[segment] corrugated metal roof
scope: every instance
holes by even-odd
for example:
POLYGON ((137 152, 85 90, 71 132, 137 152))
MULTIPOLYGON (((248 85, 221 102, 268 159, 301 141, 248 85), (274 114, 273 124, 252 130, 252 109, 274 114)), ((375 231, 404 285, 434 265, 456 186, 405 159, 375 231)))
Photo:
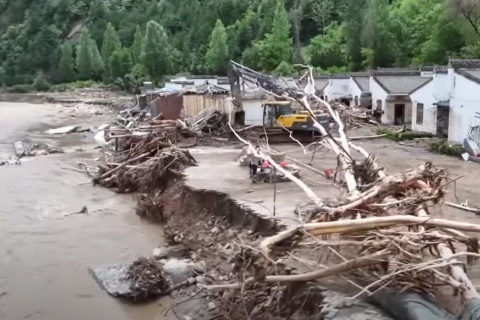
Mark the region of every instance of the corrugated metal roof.
POLYGON ((392 94, 409 94, 433 79, 430 77, 410 76, 376 76, 374 78, 387 93, 392 94))
POLYGON ((356 77, 352 77, 355 82, 363 92, 369 92, 370 90, 370 77, 360 76, 354 76, 356 77))
POLYGON ((210 84, 203 84, 197 86, 184 88, 183 92, 186 94, 228 94, 229 92, 230 91, 221 87, 210 84))

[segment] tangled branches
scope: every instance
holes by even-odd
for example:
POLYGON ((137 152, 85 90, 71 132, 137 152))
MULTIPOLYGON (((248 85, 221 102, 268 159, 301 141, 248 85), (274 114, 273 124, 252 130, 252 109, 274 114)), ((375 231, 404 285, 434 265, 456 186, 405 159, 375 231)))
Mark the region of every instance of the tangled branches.
POLYGON ((179 122, 167 120, 150 120, 150 125, 137 124, 137 130, 124 128, 120 129, 115 127, 109 129, 117 133, 109 136, 110 146, 115 149, 105 153, 106 164, 99 166, 99 175, 93 179, 95 184, 100 184, 105 187, 118 188, 118 192, 130 192, 146 190, 161 186, 169 174, 185 166, 195 165, 195 160, 187 150, 176 144, 193 134, 179 122), (126 131, 118 134, 119 129, 126 131))
POLYGON ((149 259, 142 257, 132 263, 128 268, 126 278, 131 281, 130 289, 133 296, 132 298, 135 302, 146 301, 154 297, 161 295, 163 291, 167 290, 170 286, 168 282, 164 277, 162 269, 159 267, 154 259, 149 259))

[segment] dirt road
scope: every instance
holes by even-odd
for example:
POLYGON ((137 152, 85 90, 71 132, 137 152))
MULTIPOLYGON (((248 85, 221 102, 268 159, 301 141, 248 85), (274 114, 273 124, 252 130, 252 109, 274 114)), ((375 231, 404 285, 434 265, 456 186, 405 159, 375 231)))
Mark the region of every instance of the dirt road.
POLYGON ((7 320, 82 320, 86 319, 119 320, 139 320, 164 319, 163 310, 169 306, 156 304, 139 307, 125 306, 104 293, 88 274, 88 267, 101 264, 128 260, 142 254, 150 254, 152 249, 163 242, 161 228, 147 223, 142 223, 134 213, 132 197, 121 196, 101 188, 92 188, 86 175, 64 168, 73 168, 74 159, 96 157, 92 136, 76 134, 59 137, 52 137, 41 134, 47 129, 69 124, 99 125, 112 117, 107 114, 92 115, 92 110, 88 107, 72 109, 57 105, 12 103, 0 102, 0 159, 13 154, 13 142, 20 139, 52 143, 65 149, 67 153, 30 158, 21 165, 10 165, 0 166, 0 244, 0 318, 7 320), (88 207, 88 215, 63 215, 78 211, 84 206, 88 207))

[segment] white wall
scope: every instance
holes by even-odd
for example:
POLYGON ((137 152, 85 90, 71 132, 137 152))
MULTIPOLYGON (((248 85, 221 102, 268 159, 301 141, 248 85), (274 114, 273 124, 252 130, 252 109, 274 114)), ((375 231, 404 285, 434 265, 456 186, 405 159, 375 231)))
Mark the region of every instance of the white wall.
POLYGON ((387 117, 386 104, 386 98, 389 94, 375 81, 373 77, 370 77, 370 90, 372 97, 372 108, 374 111, 377 107, 377 100, 381 100, 382 105, 382 109, 384 112, 384 114, 382 114, 381 121, 383 123, 393 123, 393 115, 387 117))
POLYGON ((165 83, 165 88, 176 90, 181 90, 183 87, 184 86, 180 83, 168 82, 165 83))
MULTIPOLYGON (((434 93, 434 89, 436 84, 434 79, 410 95, 412 102, 412 130, 415 131, 428 132, 434 134, 436 134, 437 107, 433 104, 438 101, 435 97, 434 93), (417 124, 417 104, 422 102, 423 106, 423 124, 417 124)), ((447 78, 446 75, 442 78, 447 78)))
POLYGON ((259 99, 251 99, 245 100, 246 99, 242 100, 243 109, 245 113, 245 125, 255 125, 262 126, 263 124, 263 110, 262 106, 263 100, 259 99))
POLYGON ((360 105, 362 91, 355 81, 354 82, 353 78, 350 78, 349 83, 349 93, 350 93, 352 97, 353 105, 355 102, 355 97, 357 97, 357 100, 360 105))
POLYGON ((480 111, 480 84, 472 81, 457 73, 455 73, 453 77, 452 92, 450 99, 449 129, 448 132, 448 140, 452 142, 461 143, 466 137, 470 126, 476 125, 480 125, 480 120, 475 117, 475 113, 480 111))
POLYGON ((349 94, 349 90, 350 80, 349 78, 345 79, 329 79, 329 83, 324 90, 324 95, 328 96, 328 100, 333 100, 349 94))

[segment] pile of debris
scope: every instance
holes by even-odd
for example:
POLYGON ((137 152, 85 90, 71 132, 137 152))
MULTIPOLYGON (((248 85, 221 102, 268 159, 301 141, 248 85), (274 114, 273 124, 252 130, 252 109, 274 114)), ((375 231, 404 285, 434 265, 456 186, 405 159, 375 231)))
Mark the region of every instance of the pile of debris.
POLYGON ((107 187, 116 188, 118 192, 131 192, 144 190, 161 185, 168 174, 174 172, 184 166, 195 165, 195 160, 186 148, 196 144, 190 140, 196 136, 181 120, 161 120, 161 115, 152 119, 148 119, 145 114, 140 113, 126 118, 120 117, 104 128, 104 138, 107 144, 104 154, 105 158, 103 164, 98 165, 98 169, 93 178, 94 183, 107 187))
POLYGON ((223 134, 229 131, 228 122, 228 117, 226 113, 213 109, 204 109, 196 116, 190 118, 186 120, 186 124, 195 132, 201 132, 211 134, 223 134))
MULTIPOLYGON (((339 101, 334 101, 331 105, 332 109, 338 113, 342 122, 346 127, 348 129, 358 128, 366 126, 379 126, 380 124, 376 118, 373 115, 371 110, 358 106, 347 106, 339 101)), ((328 111, 323 105, 323 109, 328 113, 328 111)), ((318 104, 318 101, 315 103, 318 104)))

